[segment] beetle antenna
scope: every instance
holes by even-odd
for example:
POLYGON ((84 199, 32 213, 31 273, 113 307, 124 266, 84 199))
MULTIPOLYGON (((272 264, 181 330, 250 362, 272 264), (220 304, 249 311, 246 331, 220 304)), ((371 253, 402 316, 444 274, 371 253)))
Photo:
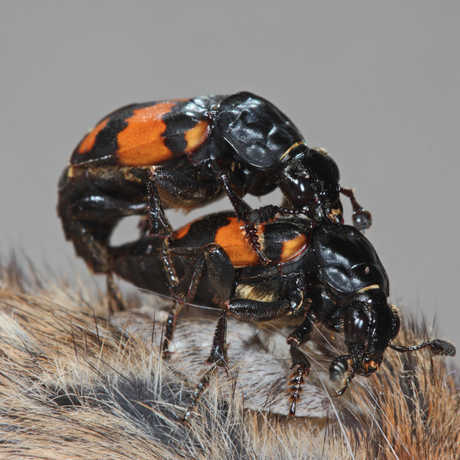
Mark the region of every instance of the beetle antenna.
POLYGON ((455 356, 456 352, 455 346, 448 342, 442 340, 436 339, 431 341, 427 341, 420 344, 407 346, 397 345, 393 344, 389 344, 389 347, 398 352, 408 352, 417 351, 422 349, 428 347, 430 348, 432 353, 436 355, 455 356))
POLYGON ((354 226, 360 230, 366 230, 371 226, 372 222, 372 217, 371 213, 363 208, 358 202, 355 197, 353 189, 350 189, 341 187, 339 192, 345 195, 350 200, 352 207, 353 211, 353 215, 352 217, 354 226))

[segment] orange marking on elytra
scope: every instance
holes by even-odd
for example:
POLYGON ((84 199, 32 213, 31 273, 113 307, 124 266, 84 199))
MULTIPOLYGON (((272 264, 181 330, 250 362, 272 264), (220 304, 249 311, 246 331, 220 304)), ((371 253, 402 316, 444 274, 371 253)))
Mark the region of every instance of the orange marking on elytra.
POLYGON ((120 165, 139 166, 159 163, 172 158, 172 153, 169 148, 165 145, 162 135, 166 129, 166 125, 162 118, 163 115, 168 113, 178 101, 153 104, 154 105, 134 110, 132 116, 126 119, 127 127, 118 133, 117 139, 118 143, 118 149, 117 153, 120 165))
POLYGON ((97 124, 95 128, 92 129, 83 139, 80 143, 77 150, 78 154, 84 154, 89 152, 93 147, 96 141, 96 137, 102 129, 104 129, 110 119, 108 117, 97 124))
MULTIPOLYGON (((235 217, 229 217, 229 224, 219 228, 215 236, 215 242, 223 248, 229 257, 234 267, 253 266, 259 264, 259 257, 249 243, 245 235, 244 227, 244 223, 235 217)), ((259 225, 257 228, 257 232, 260 237, 263 233, 263 225, 259 225)))
POLYGON ((185 152, 189 153, 193 151, 198 147, 204 143, 207 138, 209 134, 209 124, 206 120, 202 120, 197 123, 194 127, 185 132, 184 138, 185 136, 186 145, 185 152))
POLYGON ((173 233, 173 239, 177 240, 182 238, 187 235, 190 229, 191 225, 190 223, 182 227, 173 233))
POLYGON ((300 234, 294 238, 290 240, 284 241, 282 245, 281 258, 280 262, 285 262, 292 259, 296 257, 300 254, 306 249, 307 245, 307 239, 305 234, 300 234))

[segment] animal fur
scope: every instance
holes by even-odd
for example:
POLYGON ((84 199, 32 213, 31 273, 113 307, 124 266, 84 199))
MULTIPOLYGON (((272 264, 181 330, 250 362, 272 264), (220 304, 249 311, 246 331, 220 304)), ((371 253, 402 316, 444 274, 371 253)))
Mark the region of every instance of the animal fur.
MULTIPOLYGON (((340 459, 399 458, 460 459, 460 402, 457 370, 448 370, 444 358, 432 357, 428 351, 404 355, 387 350, 383 367, 370 379, 356 377, 342 399, 330 396, 326 389, 333 390, 327 375, 328 362, 344 348, 340 334, 332 336, 319 328, 305 351, 314 363, 295 418, 287 418, 286 379, 290 370, 285 340, 287 325, 269 324, 263 327, 231 320, 227 337, 232 368, 229 376, 218 371, 188 426, 180 422, 200 374, 207 368, 204 362, 209 352, 215 317, 194 311, 179 320, 174 344, 175 351, 170 361, 163 363, 158 354, 164 316, 155 297, 136 294, 126 299, 126 311, 107 317, 107 298, 77 283, 39 277, 33 269, 27 277, 14 261, 0 268, 0 458, 93 459, 157 458, 162 459, 192 458, 201 459, 340 459)), ((397 343, 414 343, 433 336, 421 322, 412 320, 402 327, 397 343)))

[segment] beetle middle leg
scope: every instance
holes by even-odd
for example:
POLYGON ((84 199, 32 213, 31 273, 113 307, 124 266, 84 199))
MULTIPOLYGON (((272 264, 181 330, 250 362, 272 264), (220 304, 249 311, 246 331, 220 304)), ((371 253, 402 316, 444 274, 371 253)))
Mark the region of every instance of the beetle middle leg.
MULTIPOLYGON (((300 276, 295 279, 290 281, 291 288, 287 297, 270 302, 265 302, 248 299, 231 299, 227 306, 228 313, 240 320, 247 321, 266 321, 297 313, 304 308, 304 278, 300 276)), ((290 352, 292 360, 292 368, 295 368, 292 376, 289 381, 290 399, 289 415, 295 415, 297 401, 299 400, 301 389, 304 379, 308 375, 310 368, 310 364, 306 356, 298 347, 309 340, 312 330, 312 321, 307 315, 301 325, 295 329, 293 333, 288 337, 287 342, 290 346, 290 352)))
MULTIPOLYGON (((167 318, 164 339, 162 345, 162 355, 166 360, 169 356, 169 346, 172 340, 178 316, 183 307, 185 299, 189 299, 187 295, 183 296, 177 290, 179 284, 179 280, 173 263, 169 246, 172 233, 172 227, 164 211, 155 181, 155 169, 153 166, 149 171, 147 182, 147 229, 146 233, 151 236, 163 238, 160 253, 160 259, 165 273, 169 291, 174 301, 167 318)), ((141 230, 144 230, 141 226, 141 230)))
POLYGON ((336 391, 337 396, 340 396, 344 394, 352 380, 355 374, 353 363, 352 355, 342 355, 337 357, 331 362, 329 370, 330 378, 333 381, 341 381, 342 385, 339 390, 336 391))

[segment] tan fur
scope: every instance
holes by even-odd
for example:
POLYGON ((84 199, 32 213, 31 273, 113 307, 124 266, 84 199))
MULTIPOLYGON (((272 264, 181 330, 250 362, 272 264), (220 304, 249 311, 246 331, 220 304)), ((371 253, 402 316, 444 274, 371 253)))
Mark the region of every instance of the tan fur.
MULTIPOLYGON (((285 389, 289 366, 285 338, 293 324, 267 324, 264 328, 235 321, 230 321, 228 337, 231 377, 219 372, 188 427, 180 421, 209 351, 215 317, 194 311, 179 320, 171 362, 162 362, 158 355, 163 314, 157 310, 159 301, 150 296, 132 295, 127 302, 128 309, 107 320, 106 299, 75 285, 70 286, 59 280, 29 279, 12 263, 3 269, 0 281, 0 458, 17 459, 106 459, 160 458, 263 459, 375 458, 390 459, 460 459, 460 424, 459 395, 454 372, 448 372, 443 358, 432 358, 427 351, 402 356, 388 349, 383 367, 371 379, 356 378, 343 398, 334 398, 324 391, 323 384, 328 386, 327 367, 332 357, 343 350, 341 335, 334 336, 317 329, 312 342, 304 349, 314 364, 302 397, 298 414, 307 416, 290 419, 282 415, 288 410, 285 389)), ((426 329, 413 324, 402 328, 397 343, 417 342, 426 337, 426 329)))

